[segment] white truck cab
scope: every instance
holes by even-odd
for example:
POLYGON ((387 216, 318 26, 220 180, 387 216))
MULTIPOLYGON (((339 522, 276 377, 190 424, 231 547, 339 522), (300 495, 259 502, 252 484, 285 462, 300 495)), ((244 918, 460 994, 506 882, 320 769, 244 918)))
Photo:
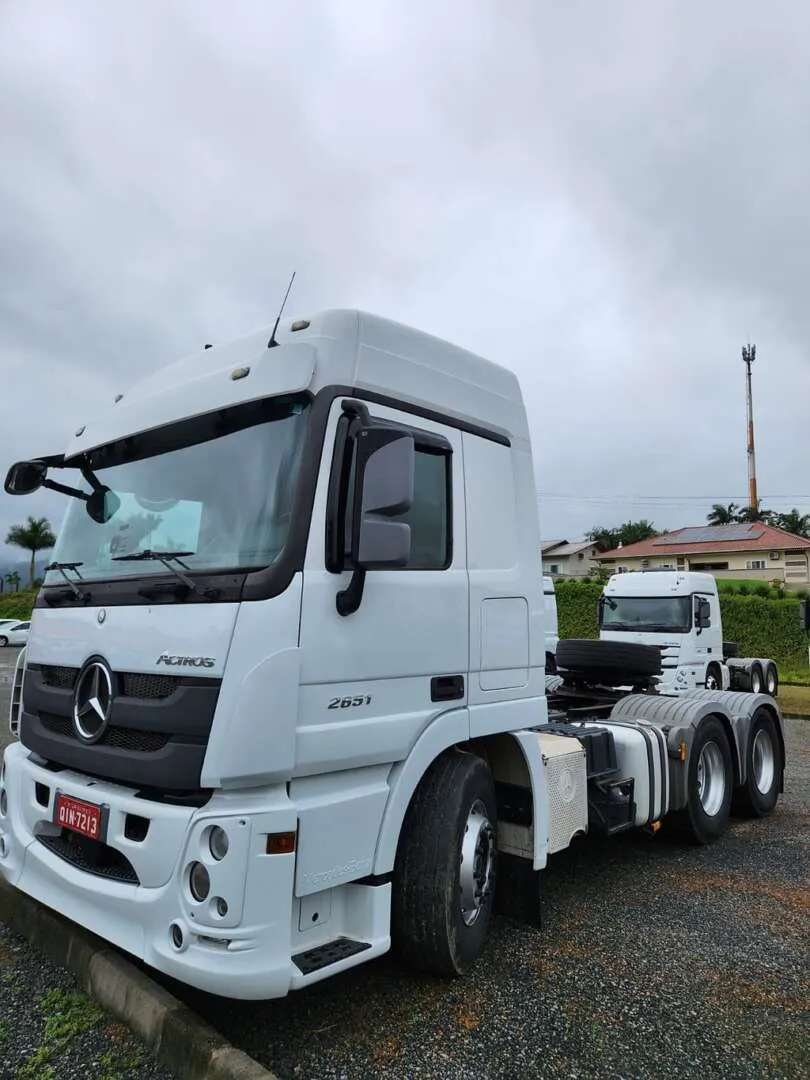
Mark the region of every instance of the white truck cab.
POLYGON ((394 949, 403 962, 444 975, 460 975, 482 956, 494 906, 537 925, 541 876, 551 858, 580 835, 668 825, 703 844, 720 838, 733 811, 757 817, 772 812, 783 786, 784 742, 780 711, 771 697, 692 690, 692 701, 656 691, 610 694, 581 673, 547 691, 545 602, 530 431, 518 379, 505 368, 419 331, 360 311, 317 313, 195 354, 135 384, 96 417, 83 418, 63 452, 11 465, 4 490, 20 497, 44 487, 66 495, 66 513, 15 674, 10 719, 13 735, 0 771, 0 873, 10 884, 179 981, 232 998, 278 998, 394 949))
POLYGON ((684 693, 695 688, 749 690, 757 693, 764 689, 773 697, 778 692, 778 670, 774 661, 766 658, 738 658, 734 643, 724 642, 720 604, 716 581, 712 574, 693 571, 643 570, 612 575, 603 590, 599 605, 599 636, 602 641, 633 642, 657 647, 661 651, 663 688, 669 693, 684 693))

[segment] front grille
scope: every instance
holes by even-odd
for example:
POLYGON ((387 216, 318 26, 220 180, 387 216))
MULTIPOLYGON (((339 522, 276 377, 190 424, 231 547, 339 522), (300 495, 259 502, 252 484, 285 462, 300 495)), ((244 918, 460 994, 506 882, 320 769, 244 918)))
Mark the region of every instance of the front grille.
MULTIPOLYGON (((180 684, 180 678, 171 675, 119 672, 122 696, 140 700, 159 700, 168 698, 175 692, 180 684)), ((74 688, 80 668, 65 666, 42 665, 42 677, 45 684, 52 687, 67 690, 74 688)))
POLYGON ((42 666, 42 677, 46 685, 62 689, 72 689, 75 684, 79 669, 78 668, 63 666, 42 666))
POLYGON ((38 840, 51 852, 79 870, 110 880, 136 885, 140 884, 136 871, 128 859, 121 853, 110 846, 75 835, 65 835, 66 829, 58 836, 39 835, 38 840))
MULTIPOLYGON (((170 736, 165 733, 121 727, 109 727, 101 740, 94 745, 121 749, 142 753, 154 753, 164 748, 169 741, 170 736)), ((71 721, 67 718, 47 713, 41 713, 40 718, 43 727, 51 734, 77 741, 71 721)))
POLYGON ((121 672, 122 690, 123 696, 138 699, 164 699, 169 697, 177 690, 181 680, 176 676, 121 672))

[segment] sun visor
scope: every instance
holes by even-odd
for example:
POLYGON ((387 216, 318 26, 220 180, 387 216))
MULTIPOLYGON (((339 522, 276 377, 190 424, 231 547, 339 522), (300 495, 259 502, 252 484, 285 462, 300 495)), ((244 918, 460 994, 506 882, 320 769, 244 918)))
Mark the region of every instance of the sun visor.
POLYGON ((191 359, 175 365, 133 386, 131 391, 122 395, 106 412, 78 428, 65 453, 67 459, 130 435, 155 429, 171 423, 250 401, 304 391, 313 384, 317 352, 313 345, 301 342, 285 344, 240 357, 238 363, 231 350, 227 350, 227 363, 217 363, 214 349, 204 351, 196 367, 191 359))

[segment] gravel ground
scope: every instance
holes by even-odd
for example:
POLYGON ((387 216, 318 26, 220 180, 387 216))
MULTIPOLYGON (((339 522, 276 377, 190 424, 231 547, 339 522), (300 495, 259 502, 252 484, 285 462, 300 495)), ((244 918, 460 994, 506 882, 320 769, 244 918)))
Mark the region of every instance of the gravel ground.
POLYGON ((555 857, 545 877, 545 927, 540 935, 498 919, 485 961, 466 979, 447 982, 402 973, 386 958, 274 1003, 231 1003, 185 990, 186 1000, 237 1045, 287 1080, 399 1078, 522 1080, 526 1078, 737 1078, 741 1080, 810 1078, 810 894, 808 828, 810 813, 810 721, 789 721, 789 764, 786 792, 772 818, 754 823, 735 821, 721 842, 707 849, 684 849, 659 839, 619 838, 603 843, 585 843, 555 857))
MULTIPOLYGON (((287 1080, 401 1078, 515 1080, 527 1078, 683 1078, 796 1080, 810 1075, 810 721, 788 721, 788 787, 773 817, 757 823, 734 821, 722 842, 707 849, 681 849, 660 838, 627 837, 603 843, 587 842, 555 857, 545 877, 544 929, 540 934, 497 919, 484 962, 466 979, 449 982, 407 974, 386 958, 274 1003, 234 1003, 170 985, 235 1044, 287 1080)), ((69 985, 69 977, 54 971, 40 984, 40 959, 30 954, 20 962, 26 1003, 51 987, 69 985)), ((87 1067, 117 1043, 100 1025, 79 1072, 57 1072, 53 1076, 105 1075, 87 1067)), ((9 1015, 14 1040, 34 1046, 29 1004, 18 1021, 9 1015)), ((167 1075, 143 1066, 113 1075, 150 1078, 167 1075)))

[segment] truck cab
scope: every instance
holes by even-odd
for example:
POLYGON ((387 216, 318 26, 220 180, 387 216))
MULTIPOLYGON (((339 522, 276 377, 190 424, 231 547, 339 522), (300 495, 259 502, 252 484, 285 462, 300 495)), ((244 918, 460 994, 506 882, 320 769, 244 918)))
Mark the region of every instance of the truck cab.
POLYGON ((599 602, 599 636, 602 641, 629 642, 658 647, 661 657, 661 691, 668 693, 685 693, 696 688, 751 690, 758 692, 765 687, 774 697, 778 684, 776 665, 766 658, 741 659, 735 656, 736 645, 724 641, 720 603, 716 581, 712 574, 693 571, 643 570, 613 574, 606 584, 599 602))

